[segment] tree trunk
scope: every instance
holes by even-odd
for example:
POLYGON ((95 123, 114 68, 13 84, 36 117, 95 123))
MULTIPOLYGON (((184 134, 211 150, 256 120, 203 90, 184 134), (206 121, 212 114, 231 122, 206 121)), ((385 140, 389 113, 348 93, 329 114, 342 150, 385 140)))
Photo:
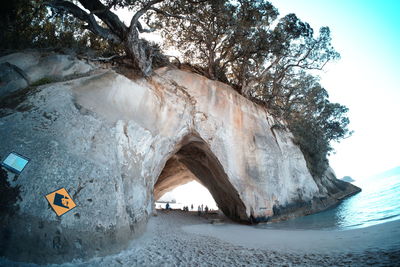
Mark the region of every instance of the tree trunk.
POLYGON ((55 0, 44 3, 48 6, 57 10, 61 13, 66 11, 82 21, 87 23, 86 27, 95 34, 114 43, 123 44, 128 57, 131 58, 133 65, 142 72, 145 77, 152 75, 152 69, 153 49, 147 41, 139 38, 139 30, 143 32, 145 31, 139 22, 139 18, 154 5, 162 1, 163 0, 155 0, 151 1, 136 13, 133 17, 129 28, 119 19, 117 15, 110 11, 110 8, 106 6, 99 0, 79 0, 79 3, 88 10, 91 12, 89 13, 71 1, 58 0, 55 0), (105 23, 108 27, 104 27, 98 24, 95 18, 95 15, 105 23))
POLYGON ((132 60, 134 67, 138 68, 143 74, 146 78, 152 74, 152 49, 150 45, 146 40, 139 39, 138 31, 133 26, 130 30, 124 43, 126 53, 132 60))
POLYGON ((213 50, 209 49, 208 72, 209 78, 213 80, 215 80, 215 60, 214 62, 215 54, 213 50))

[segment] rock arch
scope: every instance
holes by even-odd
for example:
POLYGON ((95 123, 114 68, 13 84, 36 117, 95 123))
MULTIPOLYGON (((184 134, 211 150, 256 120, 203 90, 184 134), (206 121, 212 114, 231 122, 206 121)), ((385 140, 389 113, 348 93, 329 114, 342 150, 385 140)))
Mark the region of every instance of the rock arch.
MULTIPOLYGON (((180 181, 168 178, 167 171, 182 170, 192 174, 208 188, 223 211, 234 220, 245 221, 252 217, 255 221, 277 220, 312 213, 328 207, 360 189, 337 179, 331 170, 321 177, 313 178, 307 168, 304 157, 289 131, 275 127, 277 122, 269 115, 268 111, 244 98, 227 85, 190 72, 169 68, 161 68, 152 78, 133 81, 110 70, 97 69, 87 77, 56 83, 45 84, 35 90, 27 89, 0 100, 0 127, 5 131, 0 131, 0 155, 3 159, 11 150, 32 159, 20 176, 9 173, 7 178, 11 185, 21 187, 20 198, 13 212, 0 217, 0 255, 16 260, 40 263, 60 263, 77 258, 88 258, 117 252, 126 247, 132 239, 143 231, 153 209, 155 183, 157 195, 180 181), (54 214, 43 196, 64 186, 78 205, 60 218, 54 214)), ((23 70, 32 81, 45 77, 65 77, 75 70, 80 74, 94 68, 76 59, 27 52, 14 54, 0 58, 0 62, 8 62, 23 70), (49 63, 56 72, 48 73, 49 63)), ((6 87, 25 84, 14 77, 6 87)), ((0 69, 0 73, 9 73, 9 64, 7 68, 0 69)), ((1 83, 0 91, 10 93, 1 83)))
POLYGON ((206 142, 199 136, 192 136, 185 138, 186 141, 175 154, 168 159, 163 170, 154 186, 154 199, 156 200, 165 193, 177 187, 190 181, 195 180, 199 182, 207 188, 220 208, 226 216, 236 221, 248 221, 248 217, 246 214, 246 208, 237 191, 230 181, 223 167, 206 142))

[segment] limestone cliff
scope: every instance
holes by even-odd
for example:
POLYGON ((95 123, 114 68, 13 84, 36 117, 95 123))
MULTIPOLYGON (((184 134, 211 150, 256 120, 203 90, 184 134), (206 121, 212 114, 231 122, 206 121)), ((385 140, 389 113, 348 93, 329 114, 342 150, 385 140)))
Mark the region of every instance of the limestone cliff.
POLYGON ((332 170, 328 170, 325 176, 314 180, 308 170, 300 149, 293 143, 291 133, 273 126, 276 122, 265 109, 251 102, 226 85, 186 71, 168 68, 159 69, 150 79, 131 80, 111 70, 101 69, 75 59, 55 60, 51 62, 51 71, 45 71, 49 66, 45 56, 33 52, 10 55, 0 59, 0 77, 8 77, 1 83, 0 126, 0 154, 3 160, 12 150, 32 159, 20 176, 9 175, 9 182, 14 186, 19 185, 21 193, 16 214, 5 218, 1 226, 0 254, 13 259, 38 262, 60 262, 77 257, 85 258, 115 252, 126 246, 131 239, 142 231, 152 211, 155 199, 179 185, 195 179, 207 187, 222 211, 233 220, 244 222, 274 220, 316 212, 332 205, 342 198, 359 190, 353 185, 337 180, 332 170), (50 209, 43 195, 65 186, 77 204, 76 209, 58 218, 50 209), (20 90, 32 82, 23 77, 57 77, 58 82, 20 90), (74 79, 70 78, 89 71, 88 76, 74 79), (9 75, 14 66, 18 68, 18 75, 9 75))

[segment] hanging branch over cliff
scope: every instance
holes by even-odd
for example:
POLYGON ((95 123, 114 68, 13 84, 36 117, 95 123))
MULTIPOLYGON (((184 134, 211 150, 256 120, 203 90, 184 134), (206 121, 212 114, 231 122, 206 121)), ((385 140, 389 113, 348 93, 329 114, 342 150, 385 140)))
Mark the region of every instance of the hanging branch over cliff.
POLYGON ((149 9, 154 8, 155 5, 165 0, 139 1, 128 1, 114 0, 105 2, 105 4, 98 0, 81 0, 77 1, 82 5, 82 8, 71 1, 53 0, 53 1, 43 3, 59 13, 68 13, 86 23, 86 28, 94 33, 111 42, 124 45, 125 51, 128 57, 132 58, 132 64, 142 72, 144 76, 148 76, 152 74, 152 69, 153 59, 156 55, 156 50, 145 40, 139 38, 139 33, 152 31, 144 28, 139 20, 149 9), (137 10, 133 16, 128 28, 110 9, 118 6, 128 6, 137 10), (102 26, 97 22, 96 17, 104 23, 106 27, 102 26), (86 12, 84 9, 88 10, 90 13, 86 12))
POLYGON ((93 13, 90 14, 83 10, 73 3, 68 1, 53 1, 51 2, 46 2, 45 4, 50 7, 57 10, 59 12, 66 12, 71 14, 82 21, 87 23, 87 29, 91 30, 94 33, 102 37, 103 38, 111 41, 117 43, 121 42, 120 35, 115 34, 110 30, 106 28, 100 26, 95 19, 93 13))

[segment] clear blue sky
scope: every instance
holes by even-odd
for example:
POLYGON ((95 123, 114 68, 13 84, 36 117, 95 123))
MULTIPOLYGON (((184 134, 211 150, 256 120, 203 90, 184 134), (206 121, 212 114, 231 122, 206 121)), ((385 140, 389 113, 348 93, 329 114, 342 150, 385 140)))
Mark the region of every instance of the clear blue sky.
POLYGON ((350 108, 349 116, 351 121, 350 128, 355 131, 354 136, 335 145, 337 153, 330 157, 331 164, 339 177, 349 175, 356 179, 362 179, 390 168, 400 165, 400 8, 400 0, 383 0, 379 1, 365 0, 277 0, 272 2, 282 15, 289 13, 296 13, 299 18, 308 22, 316 30, 323 26, 330 26, 334 46, 341 55, 340 60, 327 66, 326 70, 320 74, 324 86, 329 92, 331 100, 345 105, 350 108))

